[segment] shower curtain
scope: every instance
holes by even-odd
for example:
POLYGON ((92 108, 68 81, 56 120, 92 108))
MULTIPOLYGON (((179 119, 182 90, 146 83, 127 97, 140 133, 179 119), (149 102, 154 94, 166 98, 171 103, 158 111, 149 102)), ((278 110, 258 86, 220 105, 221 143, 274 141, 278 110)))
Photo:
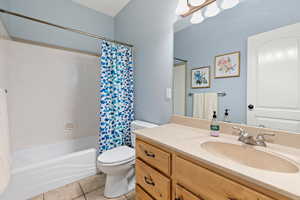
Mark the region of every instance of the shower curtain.
POLYGON ((133 76, 133 61, 131 48, 104 41, 103 40, 101 47, 101 61, 99 82, 100 84, 100 96, 99 100, 100 108, 99 143, 99 153, 102 153, 106 151, 122 145, 132 146, 131 137, 131 123, 134 119, 133 103, 134 99, 133 76))

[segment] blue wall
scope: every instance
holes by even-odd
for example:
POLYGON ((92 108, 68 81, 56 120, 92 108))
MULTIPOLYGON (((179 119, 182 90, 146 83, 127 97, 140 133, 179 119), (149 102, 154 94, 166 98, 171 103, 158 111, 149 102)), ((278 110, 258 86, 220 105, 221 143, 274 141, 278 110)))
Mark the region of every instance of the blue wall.
MULTIPOLYGON (((233 122, 246 123, 247 99, 247 37, 264 32, 286 25, 300 22, 300 11, 299 13, 300 4, 300 0, 290 0, 286 1, 278 0, 244 0, 240 5, 232 9, 224 11, 216 17, 210 18, 201 24, 191 26, 175 34, 175 56, 189 61, 188 65, 189 69, 210 65, 212 70, 214 67, 214 56, 222 54, 237 51, 241 51, 241 75, 239 78, 219 79, 212 79, 212 87, 208 89, 189 90, 193 92, 208 92, 212 91, 219 92, 225 91, 228 96, 220 98, 220 111, 219 115, 221 120, 223 117, 223 110, 228 107, 231 111, 231 117, 233 122)), ((192 98, 190 97, 188 103, 188 115, 192 116, 192 98)))
POLYGON ((0 8, 8 9, 9 5, 9 0, 0 0, 0 8))
MULTIPOLYGON (((7 9, 9 9, 9 0, 0 0, 0 8, 7 9)), ((6 25, 7 21, 6 15, 0 14, 0 20, 4 23, 5 23, 6 25)))
MULTIPOLYGON (((6 9, 53 23, 81 30, 95 34, 102 35, 114 39, 114 20, 112 17, 105 15, 93 10, 79 5, 69 0, 0 0, 0 8, 4 5, 6 9)), ((44 25, 14 17, 9 17, 9 20, 5 22, 9 32, 12 37, 14 37, 41 42, 90 52, 95 53, 99 52, 99 45, 96 39, 70 32, 44 25)))
POLYGON ((135 108, 136 118, 138 119, 160 124, 165 123, 170 119, 172 104, 171 100, 167 100, 165 94, 166 88, 172 88, 172 82, 173 50, 173 42, 174 40, 173 25, 175 21, 174 9, 175 10, 177 1, 173 0, 132 0, 128 6, 115 18, 115 31, 116 39, 130 43, 134 45, 135 65, 135 108))

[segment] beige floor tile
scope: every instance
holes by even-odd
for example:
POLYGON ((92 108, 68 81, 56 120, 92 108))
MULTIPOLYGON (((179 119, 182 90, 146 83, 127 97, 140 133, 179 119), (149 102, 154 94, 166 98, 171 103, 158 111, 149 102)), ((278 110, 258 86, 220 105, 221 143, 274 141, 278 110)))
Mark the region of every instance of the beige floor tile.
POLYGON ((43 200, 43 194, 40 195, 35 197, 30 200, 43 200))
POLYGON ((79 197, 83 195, 83 193, 78 183, 73 183, 62 187, 45 193, 44 196, 44 200, 71 200, 79 197))
POLYGON ((129 194, 125 195, 127 200, 135 200, 135 191, 130 192, 129 194))
POLYGON ((104 190, 104 188, 100 188, 102 189, 99 189, 93 192, 86 194, 86 199, 89 200, 126 200, 126 197, 124 196, 119 198, 113 199, 108 199, 103 196, 104 190))
POLYGON ((104 186, 105 184, 105 175, 103 174, 99 175, 97 175, 89 177, 79 181, 80 184, 84 192, 84 193, 88 193, 98 189, 104 186))
POLYGON ((84 196, 79 197, 72 200, 86 200, 84 196))

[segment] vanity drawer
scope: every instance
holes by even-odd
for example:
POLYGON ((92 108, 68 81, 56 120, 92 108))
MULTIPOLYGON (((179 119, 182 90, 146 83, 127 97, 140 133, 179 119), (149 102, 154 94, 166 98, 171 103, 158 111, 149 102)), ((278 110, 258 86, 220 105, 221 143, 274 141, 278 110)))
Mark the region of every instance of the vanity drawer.
POLYGON ((224 177, 214 173, 208 170, 190 162, 183 159, 179 157, 176 157, 175 162, 175 172, 177 179, 178 184, 183 186, 198 196, 205 200, 275 200, 264 195, 239 184, 224 177))
POLYGON ((135 200, 155 200, 147 194, 140 186, 136 186, 136 195, 135 200))
POLYGON ((170 196, 171 192, 170 191, 171 187, 171 183, 170 179, 161 174, 157 171, 146 164, 142 161, 138 159, 136 161, 136 178, 137 184, 141 186, 144 189, 157 200, 170 200, 170 196))
POLYGON ((139 140, 137 140, 136 148, 136 152, 137 156, 155 168, 156 168, 162 172, 163 173, 169 176, 171 175, 171 169, 170 171, 171 165, 171 154, 162 150, 157 148, 157 147, 150 145, 139 140))
POLYGON ((178 185, 176 187, 176 200, 205 200, 200 198, 199 198, 182 187, 178 185))

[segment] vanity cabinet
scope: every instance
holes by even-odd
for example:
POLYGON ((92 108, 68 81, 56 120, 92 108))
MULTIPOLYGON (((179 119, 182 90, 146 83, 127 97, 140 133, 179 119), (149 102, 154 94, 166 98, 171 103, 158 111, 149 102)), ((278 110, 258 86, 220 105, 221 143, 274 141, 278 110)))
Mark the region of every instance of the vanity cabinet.
POLYGON ((135 200, 154 200, 151 196, 146 193, 141 187, 137 185, 136 188, 136 193, 135 200))
POLYGON ((139 140, 136 145, 136 149, 137 157, 138 157, 146 162, 150 165, 159 170, 164 174, 168 176, 172 175, 171 174, 171 154, 158 148, 148 144, 144 142, 139 140))
POLYGON ((177 183, 187 188, 201 198, 199 199, 212 200, 218 200, 216 199, 225 200, 251 200, 249 199, 258 200, 273 200, 268 197, 246 187, 221 176, 202 167, 179 157, 175 157, 175 166, 174 175, 176 173, 177 183))
POLYGON ((138 159, 136 162, 136 182, 157 200, 163 200, 170 199, 171 180, 148 165, 142 161, 138 159))
POLYGON ((215 171, 210 169, 207 165, 202 165, 199 161, 181 154, 152 141, 148 141, 142 138, 138 138, 136 142, 137 151, 136 168, 136 180, 137 184, 136 195, 137 200, 289 200, 289 199, 265 189, 252 184, 245 184, 245 181, 233 181, 238 179, 231 179, 229 175, 224 175, 215 171))
POLYGON ((203 200, 203 199, 196 196, 182 187, 178 185, 176 185, 175 194, 175 200, 203 200))

